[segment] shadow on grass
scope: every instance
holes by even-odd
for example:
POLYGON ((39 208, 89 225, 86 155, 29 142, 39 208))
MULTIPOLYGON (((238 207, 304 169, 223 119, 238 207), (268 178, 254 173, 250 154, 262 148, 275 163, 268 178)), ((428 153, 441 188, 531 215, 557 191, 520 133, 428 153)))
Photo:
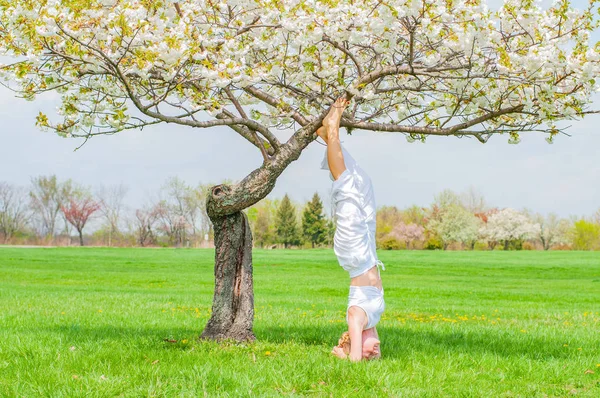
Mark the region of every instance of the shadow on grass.
MULTIPOLYGON (((531 359, 565 358, 573 355, 572 350, 566 350, 564 346, 565 342, 564 338, 558 337, 543 338, 530 335, 517 336, 509 334, 502 330, 494 331, 481 330, 473 331, 424 330, 420 331, 399 328, 379 327, 378 331, 386 358, 405 359, 412 357, 416 352, 425 353, 431 355, 451 353, 480 354, 493 354, 504 357, 523 357, 531 359)), ((256 335, 259 340, 274 343, 298 343, 308 345, 317 345, 334 346, 341 334, 346 330, 345 325, 341 324, 336 326, 331 325, 298 327, 267 327, 255 328, 256 335)))
MULTIPOLYGON (((407 359, 418 353, 424 353, 433 356, 451 353, 478 354, 493 354, 504 357, 521 357, 532 359, 567 358, 574 354, 563 346, 566 342, 560 336, 544 338, 531 335, 517 336, 502 330, 455 331, 451 330, 423 330, 419 331, 400 328, 380 327, 378 330, 386 358, 397 359, 407 359)), ((47 328, 48 332, 60 334, 69 341, 109 341, 130 343, 139 339, 141 345, 148 345, 164 344, 166 348, 171 346, 167 340, 197 339, 203 329, 201 324, 198 328, 178 327, 165 328, 153 327, 94 326, 65 325, 47 328)), ((261 326, 255 328, 255 334, 259 342, 277 344, 296 344, 311 346, 333 347, 341 334, 345 331, 345 325, 317 325, 271 327, 261 326)))

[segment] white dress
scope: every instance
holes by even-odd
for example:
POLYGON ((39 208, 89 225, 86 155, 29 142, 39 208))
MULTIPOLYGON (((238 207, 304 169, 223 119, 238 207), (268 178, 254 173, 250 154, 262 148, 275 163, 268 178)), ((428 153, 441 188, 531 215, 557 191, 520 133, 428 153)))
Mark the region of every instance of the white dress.
MULTIPOLYGON (((360 167, 351 155, 342 147, 346 170, 333 183, 331 196, 336 218, 336 231, 334 237, 334 251, 338 259, 339 264, 348 272, 351 278, 361 275, 374 266, 378 265, 385 269, 383 265, 377 258, 375 237, 376 227, 376 206, 374 192, 371 180, 364 170, 360 167)), ((321 165, 322 169, 329 170, 326 151, 321 165)), ((331 173, 329 177, 333 180, 331 173)))

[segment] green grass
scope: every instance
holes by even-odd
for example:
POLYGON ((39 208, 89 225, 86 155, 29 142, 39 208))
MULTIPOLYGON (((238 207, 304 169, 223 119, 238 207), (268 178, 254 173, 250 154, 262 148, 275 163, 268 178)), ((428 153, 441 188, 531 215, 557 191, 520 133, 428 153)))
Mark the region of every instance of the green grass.
POLYGON ((256 344, 219 344, 196 339, 210 314, 213 284, 211 250, 61 248, 57 249, 0 248, 0 396, 100 397, 109 396, 278 396, 527 397, 600 396, 600 253, 556 252, 383 252, 386 311, 378 328, 382 342, 383 360, 355 364, 333 358, 329 351, 345 328, 344 317, 349 280, 330 250, 254 251, 255 276, 256 344))

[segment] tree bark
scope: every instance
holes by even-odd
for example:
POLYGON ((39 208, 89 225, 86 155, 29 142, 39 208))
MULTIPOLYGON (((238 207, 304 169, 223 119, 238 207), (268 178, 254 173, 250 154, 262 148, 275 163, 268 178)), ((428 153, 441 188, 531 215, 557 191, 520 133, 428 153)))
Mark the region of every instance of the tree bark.
POLYGON ((209 216, 214 225, 215 237, 215 289, 211 317, 201 335, 204 339, 218 340, 232 339, 238 341, 254 341, 255 337, 252 330, 254 313, 253 302, 252 251, 252 235, 246 215, 240 211, 229 215, 221 216, 209 216))
MULTIPOLYGON (((84 246, 83 238, 82 234, 82 230, 78 230, 79 238, 79 240, 80 246, 84 246)), ((70 237, 70 234, 69 235, 70 237)))

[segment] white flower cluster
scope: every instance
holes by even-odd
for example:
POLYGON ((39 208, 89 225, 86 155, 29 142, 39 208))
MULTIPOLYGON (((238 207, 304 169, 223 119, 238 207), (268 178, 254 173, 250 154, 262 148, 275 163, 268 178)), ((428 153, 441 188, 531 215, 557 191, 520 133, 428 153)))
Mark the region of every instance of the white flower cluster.
POLYGON ((278 125, 290 118, 290 107, 309 117, 321 110, 345 90, 356 97, 355 117, 364 121, 397 123, 434 128, 475 120, 491 112, 521 105, 520 112, 503 114, 474 127, 491 132, 510 132, 512 142, 518 142, 518 131, 537 128, 543 123, 578 117, 590 105, 592 92, 597 91, 600 59, 597 47, 590 44, 590 33, 598 23, 595 7, 578 12, 563 1, 546 10, 530 0, 507 0, 498 11, 491 12, 483 2, 418 0, 353 0, 265 2, 254 0, 219 2, 203 0, 172 1, 106 0, 82 3, 51 0, 41 3, 24 0, 0 0, 0 54, 23 60, 1 70, 5 78, 17 84, 26 97, 33 98, 37 93, 56 88, 64 95, 62 131, 106 125, 114 129, 125 128, 130 119, 123 114, 128 108, 171 104, 171 116, 204 110, 212 113, 230 103, 222 88, 231 88, 245 107, 262 102, 242 89, 253 84, 288 106, 255 106, 254 111, 266 125, 278 125))

